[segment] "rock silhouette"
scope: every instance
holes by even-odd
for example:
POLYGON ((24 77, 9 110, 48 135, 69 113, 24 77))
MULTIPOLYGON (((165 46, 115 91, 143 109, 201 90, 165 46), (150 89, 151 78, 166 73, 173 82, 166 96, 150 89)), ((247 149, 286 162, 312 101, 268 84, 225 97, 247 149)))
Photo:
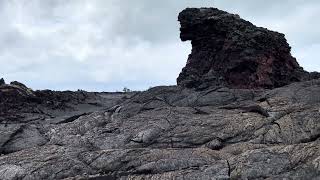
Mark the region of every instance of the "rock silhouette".
POLYGON ((203 89, 212 86, 227 86, 233 88, 270 88, 280 87, 291 83, 310 79, 310 75, 300 67, 295 58, 291 56, 290 52, 291 48, 288 44, 283 34, 269 30, 265 28, 257 27, 251 23, 242 19, 237 15, 232 14, 213 8, 188 8, 180 13, 178 18, 181 24, 181 32, 180 36, 182 41, 191 40, 192 46, 192 52, 189 56, 187 64, 180 74, 177 80, 178 85, 190 88, 198 88, 203 89))
POLYGON ((3 78, 1 78, 0 81, 0 86, 3 85, 5 85, 5 82, 3 78))
MULTIPOLYGON (((160 180, 183 179, 200 180, 223 179, 320 179, 320 81, 318 73, 308 73, 302 70, 290 55, 288 47, 282 35, 271 32, 285 44, 278 46, 278 41, 273 41, 274 45, 284 50, 272 49, 272 63, 277 62, 288 63, 288 67, 276 67, 257 63, 257 67, 275 68, 283 73, 283 80, 272 73, 267 75, 262 73, 263 78, 275 77, 269 81, 253 81, 246 84, 224 75, 219 81, 213 80, 194 81, 190 84, 185 82, 193 79, 193 74, 186 74, 185 79, 181 77, 180 86, 160 86, 141 92, 105 93, 78 91, 52 91, 48 90, 34 91, 18 81, 9 84, 1 83, 0 89, 0 180, 32 180, 53 179, 76 180, 96 180, 100 179, 111 180, 140 180, 147 179, 160 180), (300 81, 278 88, 268 89, 286 84, 295 81, 300 81), (302 76, 306 79, 314 79, 304 82, 302 76), (289 75, 296 78, 290 80, 289 75), (218 85, 212 85, 213 81, 218 85)), ((193 28, 189 27, 187 19, 203 21, 197 13, 209 12, 223 14, 227 19, 239 17, 214 9, 188 9, 179 16, 187 22, 182 22, 182 39, 198 39, 192 43, 204 43, 199 38, 202 33, 204 39, 208 38, 206 28, 200 22, 198 27, 192 22, 193 28), (199 34, 194 34, 195 27, 199 34)), ((189 59, 192 64, 201 53, 194 49, 189 59)), ((254 77, 253 73, 242 74, 249 66, 241 66, 241 77, 254 77)), ((258 54, 250 57, 262 57, 258 50, 248 50, 258 54)), ((239 61, 234 63, 230 61, 228 65, 238 66, 239 61)), ((189 72, 189 63, 183 73, 189 72)), ((238 20, 246 24, 251 23, 238 20)))

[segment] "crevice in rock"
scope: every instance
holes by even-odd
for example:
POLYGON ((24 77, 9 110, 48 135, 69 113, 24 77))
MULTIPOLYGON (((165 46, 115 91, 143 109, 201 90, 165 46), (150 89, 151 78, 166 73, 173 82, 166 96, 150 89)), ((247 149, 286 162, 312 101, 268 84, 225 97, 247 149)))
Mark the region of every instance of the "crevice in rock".
POLYGON ((208 115, 211 113, 205 112, 207 111, 201 110, 202 109, 196 107, 192 107, 196 112, 194 114, 204 115, 208 115))
POLYGON ((99 175, 95 177, 88 177, 87 180, 117 180, 118 178, 118 177, 111 175, 99 175))
POLYGON ((320 132, 319 134, 313 135, 311 135, 311 137, 307 139, 301 140, 301 143, 308 143, 316 141, 319 139, 320 139, 320 132))
POLYGON ((227 161, 228 171, 228 176, 231 177, 231 167, 229 161, 230 160, 225 160, 227 161))
POLYGON ((224 109, 228 110, 239 109, 244 110, 246 112, 250 112, 257 113, 265 117, 269 117, 270 116, 267 110, 266 110, 260 106, 258 105, 241 106, 241 105, 236 106, 230 105, 232 106, 225 106, 218 108, 220 109, 224 109))
POLYGON ((82 116, 88 115, 92 113, 93 112, 88 112, 90 113, 84 113, 77 115, 75 115, 65 119, 65 120, 59 122, 56 124, 63 124, 72 122, 76 120, 82 116))

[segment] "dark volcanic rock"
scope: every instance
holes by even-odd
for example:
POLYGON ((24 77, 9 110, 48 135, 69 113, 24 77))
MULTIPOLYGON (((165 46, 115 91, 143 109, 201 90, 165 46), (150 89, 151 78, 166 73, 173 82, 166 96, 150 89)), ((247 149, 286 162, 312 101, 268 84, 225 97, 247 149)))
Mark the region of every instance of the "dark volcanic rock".
POLYGON ((182 41, 191 40, 192 46, 192 52, 189 56, 187 64, 180 74, 177 80, 178 85, 190 88, 206 88, 210 86, 216 86, 225 85, 232 88, 271 88, 280 87, 298 81, 309 79, 310 76, 300 67, 295 58, 291 56, 290 51, 291 49, 286 40, 284 34, 272 31, 265 28, 257 27, 251 23, 242 19, 237 15, 232 14, 213 8, 188 8, 180 13, 179 18, 181 25, 181 32, 180 36, 182 41))
POLYGON ((48 140, 45 136, 46 128, 52 124, 64 124, 73 121, 86 114, 99 110, 111 107, 125 100, 125 97, 130 97, 133 93, 94 93, 82 91, 70 92, 72 91, 62 91, 64 92, 47 90, 39 91, 34 91, 23 84, 16 81, 11 83, 0 86, 0 154, 6 154, 33 147, 40 146, 46 144, 48 140))
POLYGON ((0 80, 0 86, 5 85, 5 81, 2 77, 0 80))
MULTIPOLYGON (((97 96, 84 92, 88 96, 81 101, 76 100, 80 95, 75 92, 65 92, 43 91, 35 93, 38 97, 56 102, 60 98, 70 106, 79 110, 76 116, 70 108, 54 110, 44 104, 39 104, 38 108, 45 109, 53 118, 41 112, 29 114, 28 119, 19 116, 15 121, 9 121, 4 124, 0 123, 0 141, 1 151, 4 155, 0 157, 0 179, 18 180, 56 179, 80 180, 91 179, 118 179, 123 180, 130 179, 139 180, 146 179, 165 180, 174 179, 199 180, 222 179, 320 179, 320 80, 294 83, 287 86, 270 90, 260 90, 217 88, 201 91, 197 91, 176 86, 164 87, 156 87, 135 95, 125 94, 128 98, 123 98, 118 94, 97 94, 97 96), (104 102, 101 109, 94 107, 95 113, 79 109, 94 98, 100 102, 104 102), (62 112, 64 116, 54 116, 54 111, 62 112), (69 96, 68 102, 65 96, 69 96)), ((24 115, 25 109, 15 110, 16 114, 24 115)))

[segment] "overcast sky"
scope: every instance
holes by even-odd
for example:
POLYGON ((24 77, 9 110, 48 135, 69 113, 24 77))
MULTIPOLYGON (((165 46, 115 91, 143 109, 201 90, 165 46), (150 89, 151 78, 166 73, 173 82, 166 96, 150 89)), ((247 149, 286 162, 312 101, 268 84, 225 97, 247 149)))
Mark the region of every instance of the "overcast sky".
POLYGON ((259 26, 263 26, 286 34, 294 55, 305 69, 311 71, 320 71, 320 25, 319 21, 320 13, 320 0, 314 0, 244 0, 135 0, 0 0, 0 20, 2 25, 0 29, 0 77, 4 77, 8 81, 19 80, 34 89, 72 90, 82 89, 90 91, 111 91, 122 90, 124 86, 134 90, 143 90, 155 85, 172 85, 176 83, 176 78, 184 65, 191 50, 190 42, 181 42, 179 38, 179 24, 177 20, 178 13, 186 7, 207 7, 212 6, 237 14, 259 26))

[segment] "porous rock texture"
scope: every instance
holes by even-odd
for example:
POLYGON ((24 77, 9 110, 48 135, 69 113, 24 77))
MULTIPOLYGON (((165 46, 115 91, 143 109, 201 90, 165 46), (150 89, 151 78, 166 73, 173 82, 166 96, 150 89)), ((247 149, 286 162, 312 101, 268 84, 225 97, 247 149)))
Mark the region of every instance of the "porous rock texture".
POLYGON ((39 180, 44 179, 89 180, 145 180, 149 179, 160 180, 185 179, 190 180, 240 179, 320 179, 320 78, 308 81, 298 82, 278 88, 270 89, 236 89, 225 86, 210 86, 206 89, 186 88, 182 86, 163 86, 155 87, 143 92, 109 93, 99 93, 80 91, 73 92, 69 91, 60 92, 47 90, 35 91, 18 82, 7 84, 3 81, 0 87, 0 180, 39 180))
POLYGON ((179 20, 181 24, 181 32, 180 36, 182 41, 191 40, 192 46, 192 52, 189 56, 187 64, 180 74, 177 80, 178 85, 190 88, 194 88, 203 89, 214 86, 226 86, 234 88, 271 88, 280 87, 295 82, 311 79, 311 75, 300 67, 295 58, 291 56, 291 49, 286 40, 284 34, 272 31, 265 28, 258 27, 234 14, 230 14, 215 8, 188 8, 179 14, 179 20))

